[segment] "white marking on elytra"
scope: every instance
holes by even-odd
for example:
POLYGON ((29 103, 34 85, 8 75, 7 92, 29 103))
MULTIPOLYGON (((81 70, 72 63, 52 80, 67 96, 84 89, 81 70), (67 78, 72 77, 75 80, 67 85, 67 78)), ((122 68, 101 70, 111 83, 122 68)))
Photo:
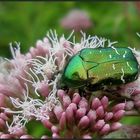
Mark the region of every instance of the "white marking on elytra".
POLYGON ((123 53, 123 58, 125 58, 125 56, 127 53, 127 51, 125 51, 124 55, 123 53))
POLYGON ((90 54, 92 54, 91 50, 89 53, 90 54))
POLYGON ((122 67, 121 71, 122 69, 121 81, 122 79, 123 83, 125 83, 124 76, 124 71, 122 67))
POLYGON ((115 71, 115 64, 112 65, 112 66, 115 71))
POLYGON ((127 63, 127 65, 132 71, 133 69, 129 64, 128 60, 127 63))
POLYGON ((111 48, 114 49, 117 54, 120 55, 116 48, 112 46, 111 48))
POLYGON ((110 53, 109 58, 112 58, 112 55, 110 53))

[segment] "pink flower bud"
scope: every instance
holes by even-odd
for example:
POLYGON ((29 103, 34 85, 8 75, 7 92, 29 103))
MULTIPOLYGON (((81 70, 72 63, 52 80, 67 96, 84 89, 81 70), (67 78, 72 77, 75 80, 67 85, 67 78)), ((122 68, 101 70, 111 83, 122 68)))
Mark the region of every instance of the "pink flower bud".
POLYGON ((119 110, 124 110, 125 106, 125 103, 120 103, 116 105, 115 105, 112 110, 114 111, 112 112, 117 112, 119 110))
POLYGON ((78 105, 81 99, 80 95, 78 93, 74 93, 73 96, 72 103, 74 103, 78 105))
POLYGON ((26 58, 28 59, 32 59, 32 57, 31 53, 27 52, 29 53, 26 53, 26 58))
MULTIPOLYGON (((13 87, 18 85, 12 85, 12 86, 10 86, 5 84, 0 84, 0 93, 4 94, 4 95, 6 95, 6 96, 10 96, 10 97, 21 97, 22 95, 21 94, 16 94, 19 93, 19 91, 21 91, 22 89, 18 89, 18 87, 13 87)), ((12 79, 12 80, 16 80, 16 79, 12 79)), ((16 81, 13 81, 16 82, 16 81)), ((11 79, 10 79, 11 80, 11 79)), ((11 82, 11 81, 10 81, 11 82)), ((14 84, 14 83, 13 83, 14 84)), ((22 92, 21 93, 22 93, 22 92)))
POLYGON ((16 128, 16 132, 15 130, 13 134, 18 137, 19 137, 26 134, 26 130, 23 126, 22 128, 16 128))
POLYGON ((104 116, 105 121, 108 121, 112 119, 113 117, 113 113, 111 112, 107 112, 109 113, 105 113, 105 118, 104 116))
POLYGON ((80 120, 78 126, 80 129, 84 129, 88 127, 89 126, 89 122, 90 122, 88 117, 87 116, 83 116, 80 120))
POLYGON ((86 113, 86 109, 84 108, 79 108, 76 112, 76 118, 79 119, 83 117, 86 113))
POLYGON ((5 98, 1 96, 3 95, 10 96, 12 96, 12 93, 14 96, 14 93, 13 92, 8 90, 10 88, 6 85, 0 84, 0 89, 1 97, 3 98, 5 98))
POLYGON ((134 106, 134 102, 132 101, 127 101, 125 106, 125 110, 128 110, 126 111, 132 110, 134 106))
POLYGON ((52 138, 60 138, 60 137, 57 133, 53 133, 52 136, 52 138))
POLYGON ((6 107, 8 102, 8 97, 3 94, 0 94, 0 107, 6 107))
POLYGON ((70 42, 63 37, 60 38, 60 43, 62 46, 63 47, 66 49, 67 48, 71 48, 71 46, 70 42))
POLYGON ((68 106, 71 107, 73 109, 74 113, 77 111, 77 107, 75 103, 72 103, 68 106))
POLYGON ((105 124, 105 121, 103 120, 98 120, 94 126, 95 131, 96 130, 100 130, 105 124))
POLYGON ((122 90, 120 91, 122 96, 124 94, 128 97, 129 97, 134 94, 135 94, 135 91, 137 87, 137 83, 136 82, 132 82, 130 83, 129 83, 125 85, 122 86, 122 90))
POLYGON ((1 118, 6 121, 9 120, 9 119, 5 113, 0 113, 0 118, 1 118))
POLYGON ((36 48, 37 47, 43 46, 43 41, 41 40, 37 40, 36 44, 36 48))
POLYGON ((6 126, 6 125, 5 121, 1 118, 0 119, 0 129, 4 129, 6 126))
POLYGON ((49 85, 44 83, 40 83, 40 86, 38 90, 42 96, 47 97, 48 97, 49 93, 49 85))
POLYGON ((134 96, 140 94, 140 88, 138 87, 136 87, 132 94, 134 96))
POLYGON ((38 52, 38 55, 43 56, 47 55, 45 54, 48 53, 48 50, 46 49, 43 48, 45 47, 37 45, 36 48, 38 52))
POLYGON ((9 134, 2 134, 0 138, 3 139, 9 139, 13 138, 13 136, 9 134))
POLYGON ((105 95, 101 100, 102 105, 104 109, 106 109, 108 105, 108 99, 105 95))
POLYGON ((83 97, 82 98, 79 103, 79 105, 78 103, 79 108, 83 108, 88 109, 88 104, 87 100, 83 97))
POLYGON ((136 107, 140 107, 140 100, 135 102, 134 103, 136 107))
POLYGON ((82 50, 81 49, 81 45, 82 44, 76 43, 73 48, 74 52, 75 55, 78 51, 82 50))
POLYGON ((64 95, 65 97, 65 91, 64 90, 60 90, 60 88, 57 92, 57 95, 60 99, 62 102, 64 95))
POLYGON ((82 138, 85 139, 92 139, 92 137, 88 134, 85 135, 84 134, 82 138))
POLYGON ((117 121, 121 119, 122 117, 123 116, 124 116, 125 111, 124 110, 121 110, 117 111, 115 114, 114 112, 113 120, 117 121))
POLYGON ((104 116, 104 110, 102 106, 101 106, 97 108, 96 111, 97 114, 99 118, 103 118, 104 116))
POLYGON ((61 105, 57 106, 55 106, 53 112, 54 110, 54 114, 55 114, 57 119, 59 120, 63 112, 63 109, 61 105))
POLYGON ((49 45, 51 45, 48 38, 46 37, 44 37, 43 40, 43 42, 49 45))
POLYGON ((63 104, 64 108, 67 108, 71 102, 71 100, 69 96, 68 95, 64 95, 66 96, 63 96, 63 104))
POLYGON ((74 122, 74 116, 73 109, 70 107, 68 107, 65 112, 66 112, 66 118, 68 126, 72 127, 72 126, 74 122))
POLYGON ((43 124, 46 128, 50 129, 51 129, 51 128, 53 125, 49 120, 45 119, 43 120, 42 121, 43 124))
POLYGON ((111 126, 111 131, 115 131, 121 128, 122 126, 122 124, 118 122, 114 122, 111 126))
POLYGON ((133 100, 135 101, 139 101, 140 99, 140 93, 134 96, 132 96, 133 100))
POLYGON ((46 42, 46 39, 43 40, 44 42, 42 42, 41 40, 39 40, 36 42, 36 47, 38 51, 40 56, 45 56, 48 53, 48 48, 46 48, 50 46, 49 42, 46 42), (44 40, 45 40, 45 41, 44 40))
POLYGON ((102 105, 100 100, 98 98, 94 98, 92 101, 92 106, 91 104, 92 109, 96 109, 95 110, 100 106, 102 105))
POLYGON ((66 126, 66 114, 67 113, 63 112, 60 119, 59 124, 61 130, 63 130, 66 126))
POLYGON ((89 110, 89 112, 87 114, 88 117, 91 123, 92 123, 96 120, 97 116, 95 111, 91 110, 89 110))
POLYGON ((30 135, 23 135, 19 138, 22 139, 32 139, 34 138, 30 135))
POLYGON ((33 58, 36 57, 37 51, 37 49, 32 47, 30 48, 30 52, 33 58))
POLYGON ((58 135, 59 131, 58 128, 56 126, 52 126, 51 129, 52 133, 57 133, 58 135))
POLYGON ((99 133, 101 134, 99 135, 105 135, 109 133, 110 129, 110 125, 109 124, 105 124, 102 129, 101 129, 99 133))

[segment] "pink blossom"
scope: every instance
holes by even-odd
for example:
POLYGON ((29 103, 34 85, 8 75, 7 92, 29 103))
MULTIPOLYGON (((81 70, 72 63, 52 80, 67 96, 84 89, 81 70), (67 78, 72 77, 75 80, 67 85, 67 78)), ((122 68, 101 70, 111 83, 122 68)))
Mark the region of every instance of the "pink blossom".
MULTIPOLYGON (((67 98, 65 98, 70 96, 67 94, 64 95, 64 91, 61 90, 63 97, 62 97, 59 90, 58 95, 58 97, 62 99, 63 98, 63 100, 61 100, 61 111, 56 114, 56 113, 50 117, 58 118, 56 122, 57 130, 52 130, 60 136, 59 131, 65 131, 65 133, 63 133, 64 137, 67 137, 67 131, 72 131, 70 132, 76 131, 78 134, 81 133, 80 135, 87 135, 91 134, 91 135, 96 132, 98 132, 99 135, 103 135, 107 134, 112 131, 117 130, 117 126, 113 126, 115 125, 114 122, 116 122, 116 123, 121 119, 124 114, 124 110, 122 111, 121 109, 125 107, 123 106, 125 105, 121 104, 121 107, 118 108, 119 105, 114 106, 114 110, 113 109, 109 111, 114 111, 114 113, 113 115, 113 112, 107 112, 106 108, 107 109, 109 105, 109 103, 107 103, 108 105, 105 109, 103 108, 104 104, 104 101, 102 105, 102 102, 103 100, 108 98, 104 96, 101 100, 98 98, 97 97, 92 99, 92 104, 87 103, 87 101, 83 96, 81 99, 78 104, 72 103, 71 103, 66 106, 65 103, 67 100, 67 98), (92 108, 95 101, 96 102, 97 100, 101 103, 99 107, 92 108), (111 126, 107 123, 112 123, 112 128, 111 130, 111 126), (81 106, 81 102, 83 102, 83 106, 81 106), (118 109, 116 110, 115 108, 117 107, 118 109), (89 108, 86 107, 89 106, 89 108), (88 133, 88 134, 86 133, 87 131, 88 133), (82 133, 81 131, 82 129, 82 133)), ((49 129, 51 130, 55 128, 53 125, 46 125, 45 121, 43 124, 49 129)), ((78 93, 74 93, 72 98, 69 98, 70 101, 72 101, 74 97, 75 99, 75 94, 78 95, 78 93)), ((51 124, 54 122, 47 120, 47 124, 51 124)), ((78 137, 78 135, 75 134, 75 137, 78 137)), ((54 110, 55 111, 55 107, 54 110)))
POLYGON ((62 19, 60 23, 61 23, 61 25, 63 28, 77 31, 84 30, 89 28, 93 25, 92 24, 91 20, 87 12, 80 10, 72 10, 67 14, 69 15, 67 15, 62 19))
MULTIPOLYGON (((51 30, 43 40, 38 40, 35 45, 35 47, 31 47, 25 55, 20 52, 20 44, 17 42, 15 48, 10 44, 13 59, 6 59, 0 58, 0 68, 1 66, 0 75, 0 138, 17 138, 17 139, 21 138, 29 139, 34 137, 29 134, 27 129, 26 124, 32 120, 36 120, 43 124, 45 128, 51 132, 51 137, 46 134, 41 136, 41 139, 52 138, 80 138, 91 139, 94 135, 102 137, 120 129, 124 125, 120 123, 120 120, 124 115, 131 114, 127 111, 139 111, 140 107, 140 97, 139 78, 135 81, 131 83, 115 87, 113 91, 100 90, 97 95, 95 91, 88 93, 86 90, 83 96, 78 89, 70 88, 65 90, 60 88, 62 74, 69 59, 82 49, 87 48, 105 47, 104 44, 110 47, 115 43, 108 40, 94 36, 88 36, 84 33, 81 33, 83 37, 82 37, 80 42, 73 42, 69 41, 73 35, 73 31, 67 39, 64 35, 59 38, 56 32, 51 30)), ((78 31, 81 29, 86 29, 91 26, 91 22, 85 12, 82 16, 77 10, 74 16, 70 14, 70 18, 75 19, 75 15, 78 14, 78 20, 68 28, 73 28, 78 31)), ((133 50, 133 52, 139 63, 139 52, 133 50)))

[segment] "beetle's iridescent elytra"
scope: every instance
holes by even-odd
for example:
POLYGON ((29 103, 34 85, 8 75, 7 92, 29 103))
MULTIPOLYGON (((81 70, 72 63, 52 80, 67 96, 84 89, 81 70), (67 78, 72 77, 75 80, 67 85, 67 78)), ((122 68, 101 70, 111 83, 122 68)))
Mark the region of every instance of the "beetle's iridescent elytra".
POLYGON ((106 48, 100 47, 98 48, 87 48, 83 49, 76 54, 70 59, 65 67, 61 80, 62 81, 62 85, 64 85, 71 88, 81 88, 85 87, 92 91, 102 89, 103 86, 115 85, 119 85, 128 83, 133 81, 137 79, 139 74, 139 65, 136 58, 133 53, 131 49, 124 47, 108 47, 106 48))

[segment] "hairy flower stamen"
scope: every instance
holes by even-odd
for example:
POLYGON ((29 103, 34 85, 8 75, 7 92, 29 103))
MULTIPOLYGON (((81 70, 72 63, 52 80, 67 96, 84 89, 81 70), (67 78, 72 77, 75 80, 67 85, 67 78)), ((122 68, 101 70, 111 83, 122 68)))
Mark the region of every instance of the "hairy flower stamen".
MULTIPOLYGON (((8 108, 2 108, 6 111, 5 112, 11 113, 17 115, 19 120, 22 122, 23 126, 33 117, 34 117, 38 120, 40 120, 40 118, 44 118, 49 119, 49 115, 48 117, 47 113, 43 116, 42 117, 40 113, 39 113, 41 108, 42 108, 43 105, 44 107, 44 101, 43 101, 39 99, 34 99, 28 96, 29 95, 29 91, 27 85, 26 86, 26 90, 28 91, 24 92, 24 101, 22 101, 18 98, 15 99, 11 97, 11 99, 10 97, 12 103, 16 110, 12 110, 8 108)), ((15 119, 14 122, 12 123, 15 123, 15 119)), ((47 106, 46 107, 47 109, 47 106)))
POLYGON ((67 54, 68 56, 72 56, 73 54, 73 50, 70 46, 71 43, 67 40, 70 39, 71 35, 72 37, 73 31, 68 38, 69 39, 65 39, 65 37, 63 36, 59 39, 61 40, 58 40, 58 36, 55 30, 54 33, 51 29, 50 32, 47 33, 47 36, 50 40, 52 44, 52 48, 49 49, 54 53, 54 54, 62 52, 63 54, 63 52, 67 54), (65 43, 68 43, 68 46, 65 46, 65 43))

